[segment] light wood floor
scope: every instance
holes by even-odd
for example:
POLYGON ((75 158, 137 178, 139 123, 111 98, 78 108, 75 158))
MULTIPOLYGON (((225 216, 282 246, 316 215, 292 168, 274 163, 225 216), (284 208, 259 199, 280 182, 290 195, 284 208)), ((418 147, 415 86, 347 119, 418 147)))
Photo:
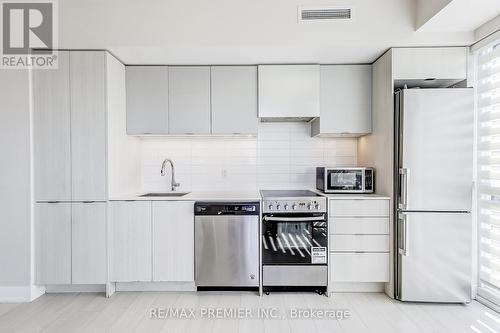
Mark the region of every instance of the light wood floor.
POLYGON ((381 332, 385 333, 422 332, 463 332, 500 333, 500 315, 476 302, 466 305, 411 304, 398 302, 376 293, 363 293, 335 294, 329 298, 310 293, 273 293, 267 296, 260 297, 253 293, 241 292, 121 292, 108 299, 104 298, 102 294, 53 294, 45 295, 31 303, 17 304, 0 304, 0 332, 215 332, 270 332, 274 333, 287 332, 381 332), (292 308, 337 309, 348 309, 351 313, 351 318, 342 320, 322 319, 273 319, 200 319, 150 319, 151 308, 192 308, 200 310, 204 308, 278 308, 285 313, 292 308))

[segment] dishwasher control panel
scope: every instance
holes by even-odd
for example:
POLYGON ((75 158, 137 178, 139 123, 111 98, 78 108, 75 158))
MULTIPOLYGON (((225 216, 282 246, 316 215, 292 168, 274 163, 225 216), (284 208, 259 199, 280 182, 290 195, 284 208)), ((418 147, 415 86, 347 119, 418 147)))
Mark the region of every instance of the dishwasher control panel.
POLYGON ((260 202, 244 202, 246 203, 238 202, 233 203, 227 202, 223 203, 211 202, 195 202, 195 215, 259 215, 260 211, 260 202))

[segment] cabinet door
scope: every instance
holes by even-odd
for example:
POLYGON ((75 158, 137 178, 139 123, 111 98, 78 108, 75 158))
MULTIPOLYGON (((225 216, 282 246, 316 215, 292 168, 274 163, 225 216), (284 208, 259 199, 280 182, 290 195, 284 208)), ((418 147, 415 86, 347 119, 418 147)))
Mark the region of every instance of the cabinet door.
POLYGON ((71 203, 37 203, 35 206, 35 251, 36 259, 35 263, 36 267, 36 284, 71 284, 71 203))
POLYGON ((212 134, 256 134, 258 121, 257 108, 257 70, 255 66, 213 66, 211 69, 211 86, 212 134))
POLYGON ((126 71, 127 101, 127 134, 168 134, 168 66, 127 66, 126 71))
POLYGON ((72 203, 72 284, 106 284, 106 203, 101 202, 99 203, 72 203))
POLYGON ((169 67, 169 134, 210 134, 210 67, 204 66, 192 66, 190 67, 169 67))
POLYGON ((33 70, 34 133, 35 177, 35 201, 71 201, 71 166, 70 143, 70 95, 69 72, 69 51, 60 51, 58 57, 58 69, 44 70, 33 70))
POLYGON ((152 265, 151 256, 152 252, 151 241, 151 201, 127 201, 109 203, 109 216, 111 235, 110 234, 112 264, 111 275, 111 281, 118 282, 143 281, 152 281, 152 265))
POLYGON ((194 281, 194 202, 157 201, 152 203, 153 221, 153 281, 194 281))
POLYGON ((70 51, 71 111, 71 129, 72 183, 72 197, 73 201, 106 200, 106 112, 105 89, 105 53, 100 51, 70 51))
POLYGON ((329 270, 330 268, 330 282, 389 282, 389 253, 332 253, 330 256, 329 270))
POLYGON ((463 80, 467 78, 467 61, 468 47, 437 47, 435 48, 397 48, 393 49, 393 78, 396 80, 420 80, 429 78, 442 79, 448 79, 463 80))
POLYGON ((321 86, 320 109, 320 118, 314 121, 319 122, 319 133, 313 133, 314 135, 321 134, 366 134, 372 132, 372 110, 371 106, 372 86, 372 80, 371 65, 329 65, 325 66, 321 66, 321 86))
POLYGON ((263 118, 290 117, 294 118, 299 117, 310 118, 319 116, 320 78, 319 65, 260 65, 258 68, 258 74, 259 78, 258 93, 259 117, 263 118))

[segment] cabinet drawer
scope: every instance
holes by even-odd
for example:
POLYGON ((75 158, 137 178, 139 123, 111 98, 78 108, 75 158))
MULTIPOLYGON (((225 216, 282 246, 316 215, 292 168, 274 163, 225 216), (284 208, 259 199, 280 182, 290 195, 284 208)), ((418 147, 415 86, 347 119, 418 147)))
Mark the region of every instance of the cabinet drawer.
POLYGON ((389 218, 380 218, 358 217, 351 218, 347 217, 336 217, 330 218, 329 225, 329 234, 334 234, 389 234, 389 218))
POLYGON ((380 216, 387 217, 389 216, 389 200, 383 199, 379 200, 375 199, 349 199, 345 200, 330 200, 329 209, 329 215, 335 217, 361 217, 365 216, 370 217, 376 217, 380 216))
POLYGON ((385 252, 389 251, 389 235, 329 235, 330 247, 330 251, 357 251, 380 252, 385 252))
POLYGON ((365 253, 361 254, 353 253, 335 253, 330 255, 330 280, 333 282, 389 282, 389 254, 371 253, 365 253))

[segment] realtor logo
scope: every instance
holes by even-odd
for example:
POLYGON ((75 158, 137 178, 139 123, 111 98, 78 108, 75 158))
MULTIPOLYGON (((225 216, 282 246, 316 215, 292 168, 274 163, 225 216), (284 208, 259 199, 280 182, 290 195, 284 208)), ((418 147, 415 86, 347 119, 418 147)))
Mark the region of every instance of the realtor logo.
POLYGON ((55 50, 57 47, 57 28, 56 21, 57 17, 56 4, 55 0, 46 0, 42 1, 38 0, 28 2, 14 1, 6 1, 1 1, 2 33, 1 68, 57 68, 57 55, 55 50))

